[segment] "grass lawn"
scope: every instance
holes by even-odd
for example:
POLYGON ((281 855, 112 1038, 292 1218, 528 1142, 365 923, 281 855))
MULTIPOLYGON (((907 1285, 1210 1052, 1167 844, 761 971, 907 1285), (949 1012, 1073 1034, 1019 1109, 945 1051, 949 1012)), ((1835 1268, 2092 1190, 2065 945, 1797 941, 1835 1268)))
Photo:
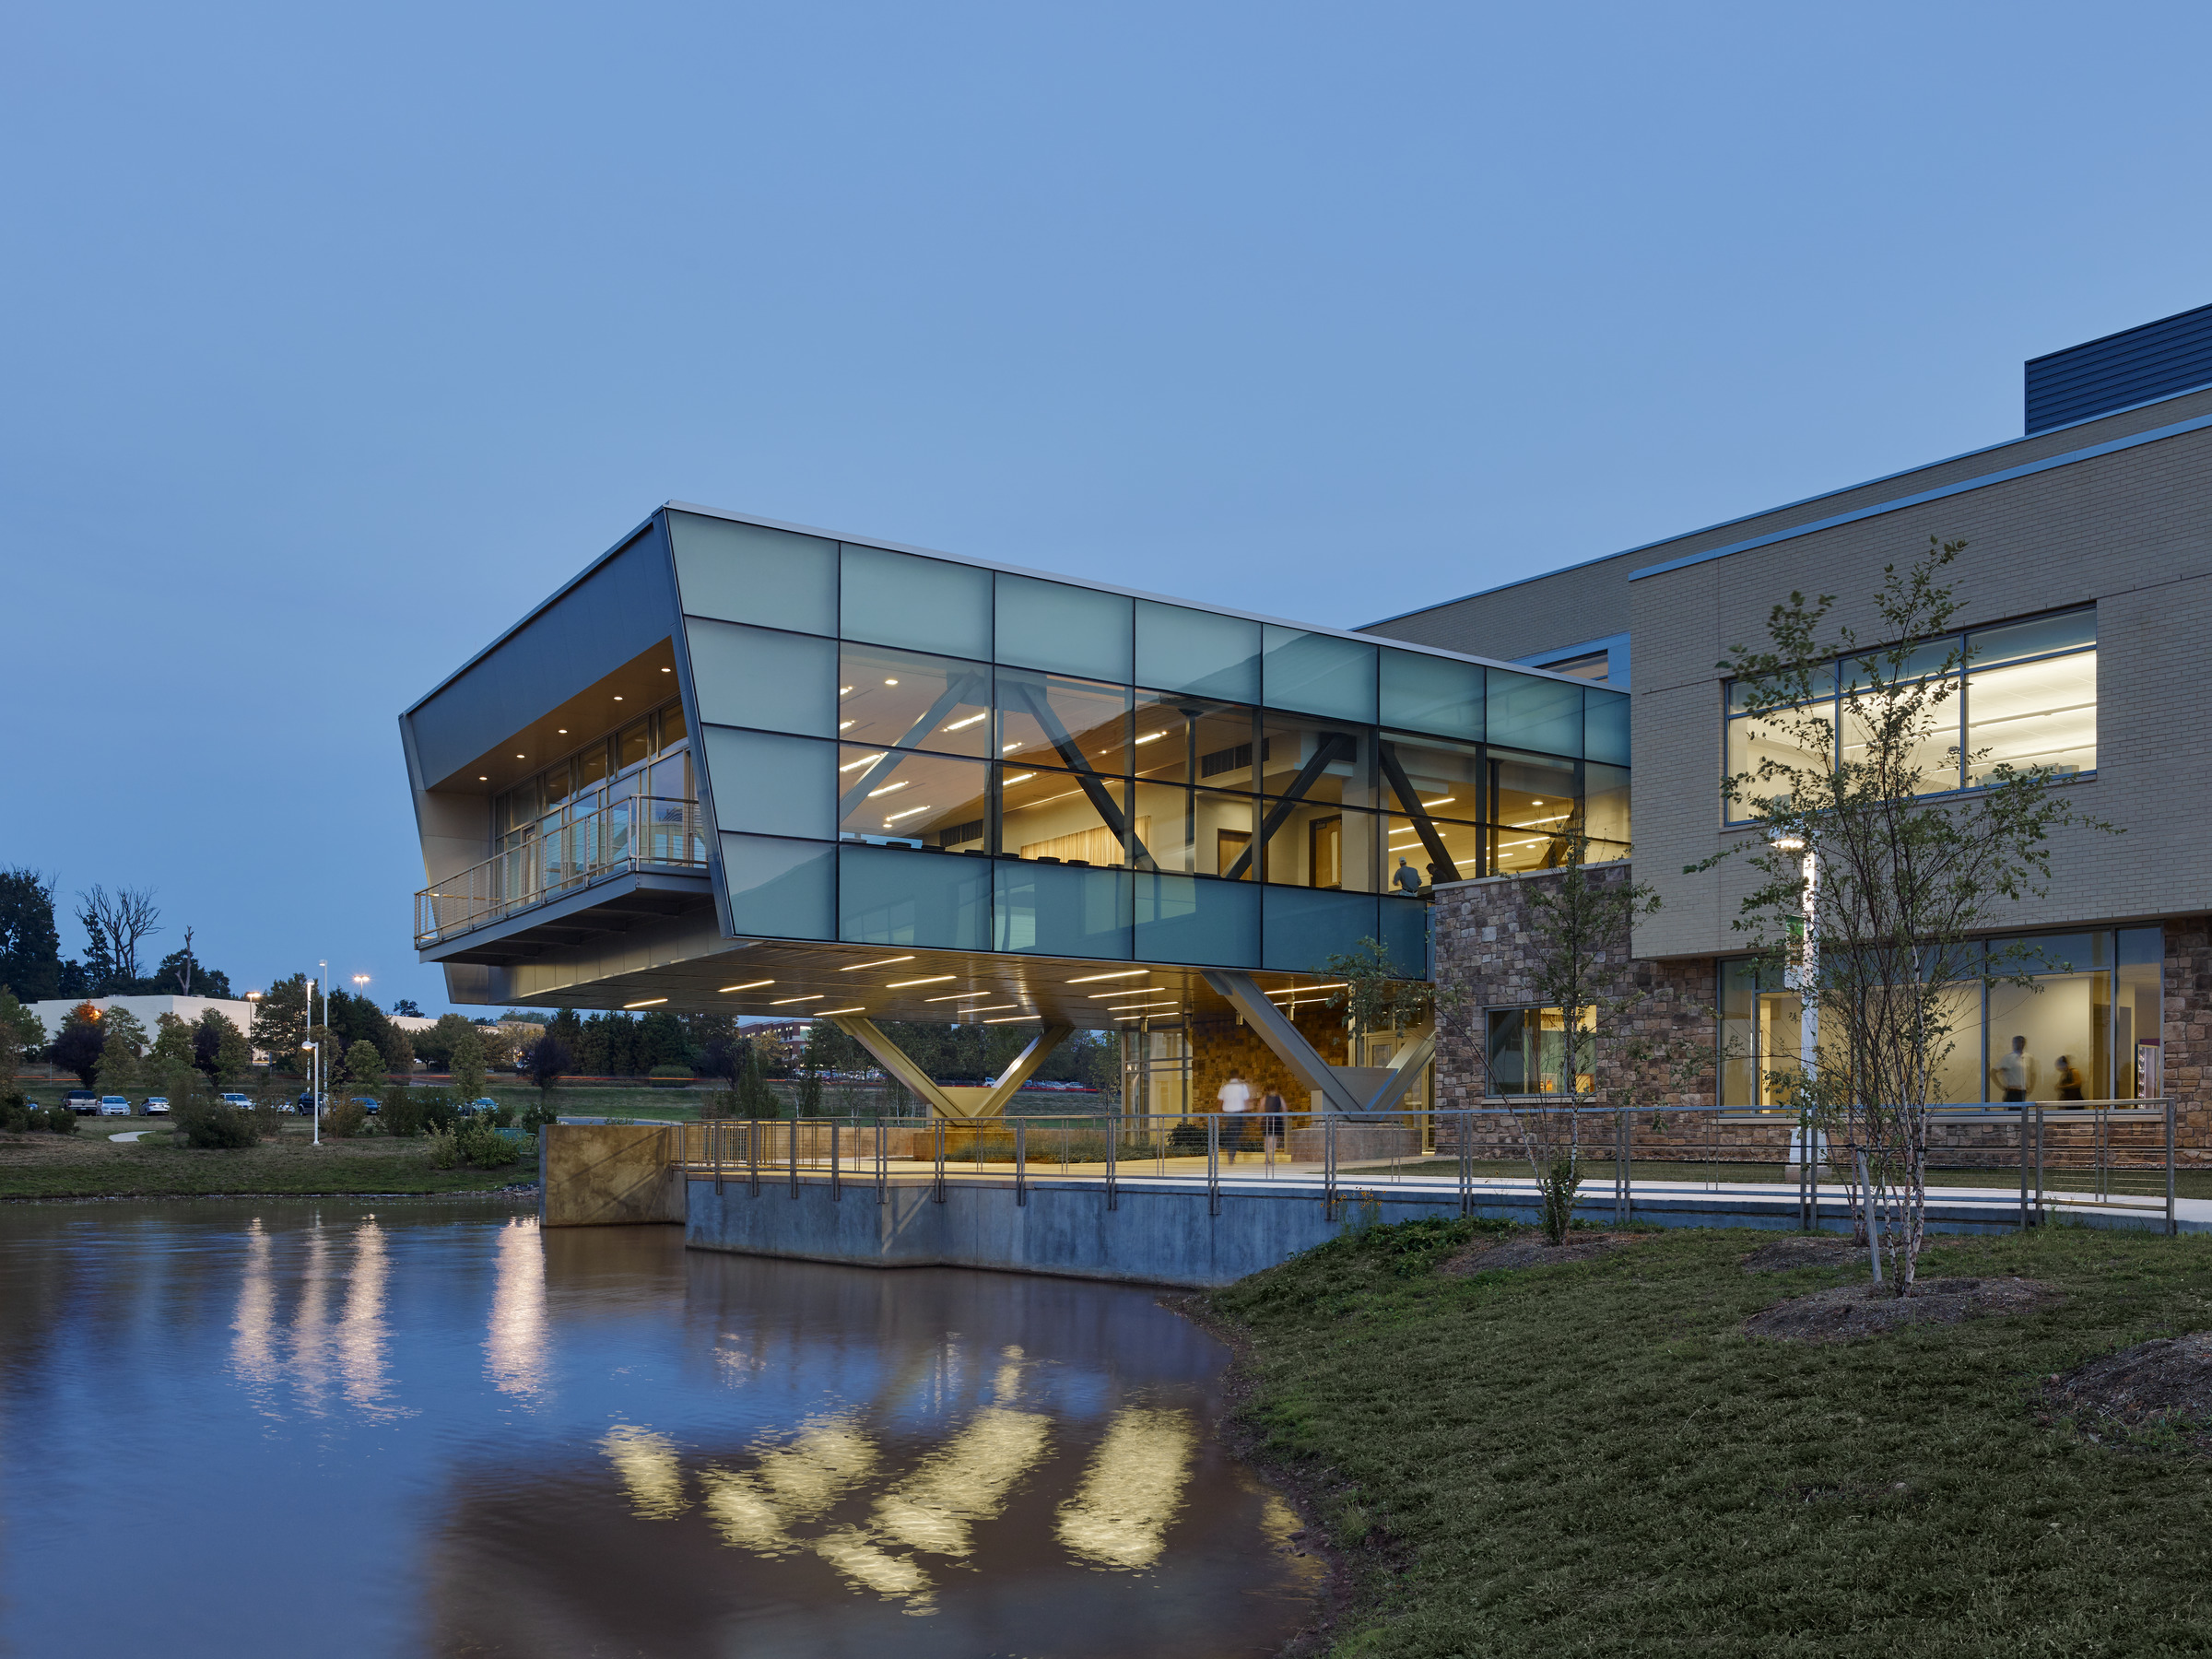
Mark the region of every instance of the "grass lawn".
MULTIPOLYGON (((1785 1182, 1783 1164, 1725 1161, 1678 1161, 1638 1159, 1630 1166, 1632 1180, 1674 1182, 1760 1182, 1796 1185, 1794 1174, 1785 1182)), ((2017 1167, 1988 1169, 1931 1169, 1928 1180, 1932 1186, 2018 1188, 2019 1175, 2017 1167)), ((2108 1170, 2106 1179, 2111 1191, 2163 1199, 2165 1176, 2162 1160, 2156 1166, 2108 1170)), ((1432 1179, 1456 1179, 1459 1165, 1455 1157, 1399 1162, 1339 1163, 1341 1172, 1389 1171, 1432 1179)), ((2097 1180, 2093 1169, 2046 1159, 2042 1180, 2046 1191, 2091 1192, 2097 1180)), ((1526 1160, 1476 1160, 1473 1176, 1479 1180, 1529 1180, 1531 1171, 1526 1160)), ((2178 1169, 2175 1194, 2181 1198, 2212 1198, 2212 1170, 2178 1169)), ((1610 1191, 1615 1167, 1610 1159, 1584 1159, 1584 1194, 1610 1191)), ((1841 1183, 1824 1174, 1823 1193, 1840 1193, 1841 1183)))
POLYGON ((535 1178, 535 1160, 519 1161, 504 1170, 432 1170, 426 1141, 368 1139, 312 1146, 302 1134, 244 1149, 205 1149, 119 1144, 91 1133, 93 1119, 76 1135, 0 1135, 0 1198, 51 1198, 89 1196, 156 1196, 228 1194, 433 1194, 481 1192, 535 1178))
POLYGON ((1246 1341, 1244 1422, 1261 1450, 1315 1492, 1314 1512, 1347 1557, 1350 1591, 1329 1652, 1348 1655, 1589 1654, 1935 1655, 2212 1653, 2212 1461, 2088 1441, 2037 1420, 2034 1390, 2087 1358, 2148 1339, 2212 1326, 2212 1239, 2134 1236, 2071 1228, 1938 1243, 1924 1259, 1924 1277, 2025 1275, 2062 1288, 2064 1304, 2023 1316, 1911 1328, 1862 1343, 1814 1347, 1745 1337, 1745 1317, 1786 1297, 1845 1281, 1857 1268, 1747 1274, 1741 1259, 1775 1233, 1682 1230, 1582 1263, 1446 1277, 1433 1264, 1482 1224, 1426 1222, 1350 1235, 1207 1297, 1209 1313, 1246 1341))

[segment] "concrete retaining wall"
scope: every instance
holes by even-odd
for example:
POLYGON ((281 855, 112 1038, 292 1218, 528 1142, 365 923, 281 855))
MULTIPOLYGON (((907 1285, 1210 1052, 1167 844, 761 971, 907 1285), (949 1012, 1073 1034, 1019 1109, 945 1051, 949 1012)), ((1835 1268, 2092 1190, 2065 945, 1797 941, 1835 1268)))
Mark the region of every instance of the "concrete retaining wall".
POLYGON ((654 1125, 555 1124, 540 1130, 540 1219, 543 1226, 632 1225, 641 1223, 682 1223, 685 1219, 686 1182, 677 1164, 680 1130, 654 1125))

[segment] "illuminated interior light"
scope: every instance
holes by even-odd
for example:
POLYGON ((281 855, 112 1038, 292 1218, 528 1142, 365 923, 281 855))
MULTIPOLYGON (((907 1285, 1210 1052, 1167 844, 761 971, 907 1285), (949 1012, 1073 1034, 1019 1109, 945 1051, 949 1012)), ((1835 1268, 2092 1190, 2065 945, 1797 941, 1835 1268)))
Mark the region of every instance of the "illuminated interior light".
POLYGON ((719 994, 728 994, 771 986, 776 982, 771 978, 719 988, 719 994))
POLYGON ((851 686, 841 686, 839 693, 841 697, 851 693, 855 688, 851 686))
POLYGON ((1153 971, 1149 967, 1124 971, 1119 971, 1077 977, 1065 982, 1069 984, 1101 982, 1108 980, 1145 975, 1153 971))
POLYGON ((658 997, 623 1005, 625 1010, 655 1006, 665 1004, 668 999, 665 997, 658 997))
POLYGON ((944 728, 947 732, 962 730, 987 718, 987 710, 949 724, 944 728))
POLYGON ((848 728, 853 724, 857 723, 853 720, 848 719, 840 722, 838 728, 841 731, 848 728))
POLYGON ((867 798, 873 798, 907 787, 910 781, 900 780, 871 791, 867 798))
POLYGON ((958 976, 949 974, 928 976, 900 982, 889 982, 886 988, 906 988, 916 985, 930 983, 949 982, 958 976))
POLYGON ((838 771, 841 773, 861 768, 885 758, 881 752, 866 756, 851 763, 841 766, 838 771))
POLYGON ((1002 744, 1002 753, 1010 752, 1022 747, 1019 741, 1002 744))
POLYGON ((1003 784, 1012 784, 1032 779, 1037 775, 1033 772, 1026 772, 1003 779, 1003 784))
POLYGON ((1038 1018, 1038 1015, 1031 1014, 1001 1017, 997 1018, 988 1019, 982 1022, 986 1024, 1013 1023, 1038 1018))
POLYGON ((1106 993, 1087 994, 1087 1000, 1103 1000, 1155 992, 1164 992, 1171 989, 1168 987, 1147 987, 1144 988, 1125 987, 1121 989, 1106 993))
POLYGON ((777 999, 771 1002, 771 1006, 784 1006, 812 1000, 822 1000, 826 998, 826 994, 811 994, 777 999))
POLYGON ((1347 988, 1347 982, 1339 982, 1318 985, 1303 986, 1281 990, 1267 991, 1264 994, 1267 996, 1300 996, 1317 992, 1347 988))
POLYGON ((852 1006, 830 1010, 817 1010, 817 1017, 826 1017, 841 1014, 860 1013, 865 1011, 865 1006, 855 1005, 852 1006))
POLYGON ((887 677, 883 682, 886 687, 895 687, 899 685, 899 680, 894 677, 887 677))
POLYGON ((998 1009, 1018 1007, 1019 1004, 1006 1004, 1005 1005, 991 1005, 962 1011, 972 1013, 980 1013, 992 1012, 998 1009))
POLYGON ((1446 796, 1434 800, 1422 802, 1423 808, 1433 807, 1453 803, 1456 800, 1456 796, 1446 796))
POLYGON ((672 673, 673 671, 671 667, 665 666, 660 669, 663 674, 672 673))
POLYGON ((890 965, 915 959, 912 952, 888 959, 881 959, 840 968, 839 971, 847 972, 890 965))
POLYGON ((613 700, 618 701, 625 700, 623 696, 618 694, 613 697, 613 700))
POLYGON ((568 735, 567 728, 559 728, 556 735, 568 735))
POLYGON ((904 818, 930 811, 932 806, 925 805, 906 810, 897 814, 887 816, 883 821, 887 828, 904 818))
POLYGON ((1141 745, 1157 740, 1169 735, 1166 731, 1158 731, 1138 735, 1135 740, 1135 744, 1141 745))
POLYGON ((987 992, 974 992, 938 996, 924 1000, 931 1004, 962 1000, 971 1000, 994 994, 987 992))

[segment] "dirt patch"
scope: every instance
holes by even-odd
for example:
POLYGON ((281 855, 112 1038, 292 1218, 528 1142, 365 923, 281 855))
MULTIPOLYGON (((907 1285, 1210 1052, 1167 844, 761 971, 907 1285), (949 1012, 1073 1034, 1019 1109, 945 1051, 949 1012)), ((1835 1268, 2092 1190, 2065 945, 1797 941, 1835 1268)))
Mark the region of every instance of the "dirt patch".
POLYGON ((2063 1298, 2054 1288, 2019 1277, 1940 1279, 1918 1282, 1908 1296, 1900 1300, 1886 1288, 1870 1284, 1841 1287, 1787 1300, 1753 1316, 1743 1327, 1749 1335, 1812 1342, 1850 1341, 1879 1335, 1911 1324, 1952 1324, 1975 1316, 2020 1314, 2055 1304, 2063 1298))
POLYGON ((1496 1270, 1559 1265, 1593 1259, 1656 1236, 1649 1233, 1571 1233, 1566 1242, 1556 1246, 1549 1244, 1539 1230, 1530 1230, 1500 1241, 1480 1240, 1440 1265, 1440 1272, 1461 1276, 1496 1270))
POLYGON ((2064 1376, 2052 1378, 2044 1389, 2046 1424, 2055 1418, 2066 1418, 2090 1441, 2147 1441, 2167 1449, 2212 1453, 2212 1332, 2196 1332, 2176 1338, 2152 1340, 2088 1362, 2064 1376))
POLYGON ((1744 1258, 1742 1265, 1746 1273, 1776 1273, 1806 1267, 1836 1267, 1866 1262, 1865 1249, 1846 1240, 1828 1238, 1789 1238, 1763 1246, 1744 1258))

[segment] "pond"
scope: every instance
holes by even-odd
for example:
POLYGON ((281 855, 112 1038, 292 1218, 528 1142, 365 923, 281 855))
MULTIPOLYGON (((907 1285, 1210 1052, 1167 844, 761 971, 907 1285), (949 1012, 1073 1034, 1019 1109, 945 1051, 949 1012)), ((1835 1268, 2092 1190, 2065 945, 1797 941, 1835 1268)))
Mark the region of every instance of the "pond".
POLYGON ((0 1206, 0 1650, 19 1653, 881 1655, 1256 1655, 1273 1652, 1306 1618, 1318 1585, 1289 1512, 1213 1441, 1227 1350, 1138 1288, 946 1269, 886 1272, 684 1251, 678 1228, 551 1230, 480 1202, 216 1202, 0 1206))

